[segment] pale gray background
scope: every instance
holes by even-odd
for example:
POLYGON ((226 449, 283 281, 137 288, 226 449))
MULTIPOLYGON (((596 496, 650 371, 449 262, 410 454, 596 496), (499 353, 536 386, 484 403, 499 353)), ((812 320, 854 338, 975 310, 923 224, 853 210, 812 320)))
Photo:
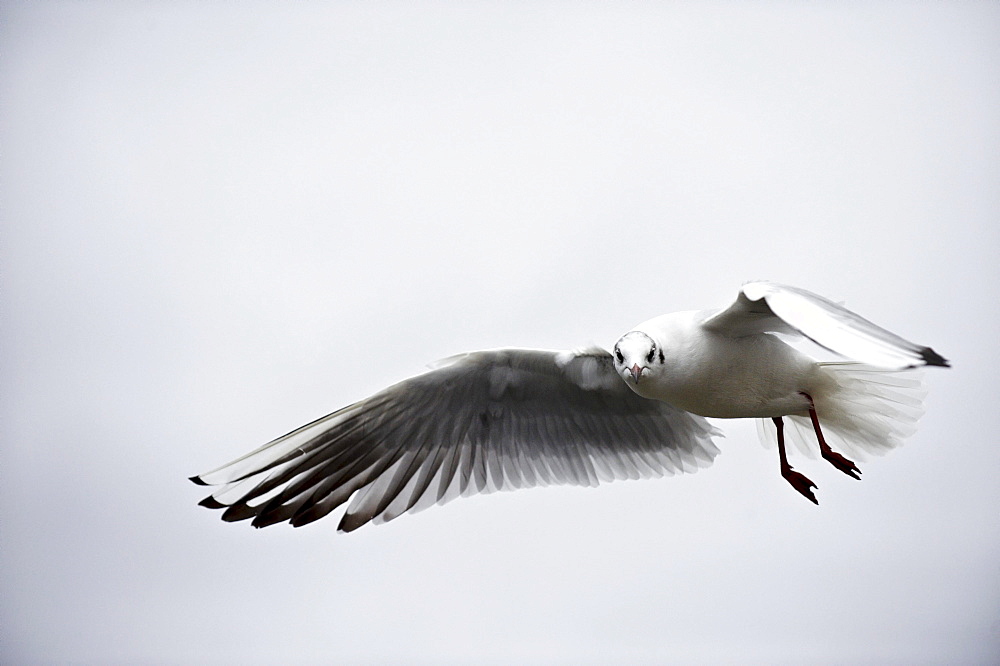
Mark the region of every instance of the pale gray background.
POLYGON ((1000 654, 1000 449, 997 444, 998 222, 1000 207, 1000 7, 995 3, 668 3, 612 7, 599 3, 33 3, 3 3, 0 13, 0 156, 2 392, 0 396, 0 648, 3 662, 322 663, 985 663, 1000 654), (469 499, 348 535, 337 534, 335 517, 299 530, 226 524, 194 503, 205 494, 185 479, 459 351, 500 346, 563 348, 613 341, 633 324, 663 312, 726 305, 745 279, 786 281, 822 293, 954 360, 953 370, 929 372, 928 414, 907 447, 864 465, 860 484, 817 460, 796 463, 819 484, 820 507, 809 504, 779 478, 775 453, 759 447, 752 422, 729 422, 718 463, 697 475, 587 489, 553 488, 469 499))

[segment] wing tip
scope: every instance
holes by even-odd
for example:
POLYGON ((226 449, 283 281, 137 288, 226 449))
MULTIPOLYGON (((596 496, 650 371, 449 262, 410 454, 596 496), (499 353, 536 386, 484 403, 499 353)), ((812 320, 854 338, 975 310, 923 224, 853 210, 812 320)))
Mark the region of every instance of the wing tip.
POLYGON ((929 347, 924 347, 919 350, 919 353, 926 365, 942 367, 951 367, 949 361, 929 347))
POLYGON ((194 476, 188 477, 188 480, 197 485, 202 486, 206 486, 211 485, 205 482, 200 476, 196 475, 194 476))
POLYGON ((199 502, 198 505, 206 508, 213 509, 222 509, 228 506, 220 502, 210 495, 199 502))

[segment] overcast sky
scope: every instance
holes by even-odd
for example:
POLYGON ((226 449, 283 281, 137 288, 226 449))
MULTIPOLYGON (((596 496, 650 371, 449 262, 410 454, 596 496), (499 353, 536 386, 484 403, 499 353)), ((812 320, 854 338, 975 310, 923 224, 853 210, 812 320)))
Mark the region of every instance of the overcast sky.
POLYGON ((1000 454, 996 400, 1000 215, 1000 9, 996 3, 384 3, 6 2, 0 5, 0 586, 0 661, 7 663, 985 663, 1000 654, 1000 454), (814 290, 953 360, 953 369, 928 371, 927 414, 905 448, 863 464, 860 483, 818 460, 792 459, 818 486, 818 508, 780 479, 775 452, 759 446, 753 422, 726 422, 716 464, 694 475, 585 488, 549 488, 476 497, 343 536, 334 516, 301 529, 227 524, 195 504, 205 493, 185 480, 459 351, 507 346, 561 349, 612 342, 636 323, 665 312, 725 306, 750 279, 773 279, 814 290))

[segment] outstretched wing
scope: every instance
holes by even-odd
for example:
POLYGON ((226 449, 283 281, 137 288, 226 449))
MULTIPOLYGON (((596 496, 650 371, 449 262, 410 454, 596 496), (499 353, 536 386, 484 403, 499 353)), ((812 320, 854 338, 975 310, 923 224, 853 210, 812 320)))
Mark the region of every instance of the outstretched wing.
POLYGON ((710 464, 719 452, 711 438, 719 433, 702 418, 635 394, 618 378, 609 352, 597 349, 569 353, 510 349, 469 353, 447 360, 438 368, 402 382, 285 435, 216 470, 191 479, 196 483, 220 487, 200 504, 212 508, 224 508, 224 521, 250 519, 257 528, 285 521, 297 527, 323 517, 354 496, 338 528, 349 532, 370 521, 378 523, 462 496, 550 484, 596 485, 600 482, 694 471, 710 464))
POLYGON ((901 369, 925 365, 948 366, 948 362, 930 348, 912 343, 878 326, 828 299, 803 289, 769 282, 753 282, 743 286, 735 302, 726 309, 711 316, 702 323, 705 328, 731 336, 740 336, 766 332, 791 333, 803 335, 820 345, 843 356, 879 367, 894 369, 901 369))

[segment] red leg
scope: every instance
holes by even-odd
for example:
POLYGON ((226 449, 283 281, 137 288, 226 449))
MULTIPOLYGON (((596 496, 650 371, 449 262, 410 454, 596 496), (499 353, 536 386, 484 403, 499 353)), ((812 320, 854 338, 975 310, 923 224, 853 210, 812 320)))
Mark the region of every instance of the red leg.
POLYGON ((785 479, 800 493, 815 504, 819 504, 812 490, 817 487, 812 481, 800 473, 794 471, 787 461, 783 430, 783 422, 781 417, 771 417, 777 429, 777 437, 781 475, 785 479))
POLYGON ((832 450, 826 442, 821 430, 817 414, 815 410, 812 398, 807 393, 802 393, 810 402, 809 413, 813 427, 818 439, 822 457, 829 462, 836 468, 846 474, 856 479, 860 480, 860 476, 861 472, 854 462, 848 459, 842 455, 832 450))

